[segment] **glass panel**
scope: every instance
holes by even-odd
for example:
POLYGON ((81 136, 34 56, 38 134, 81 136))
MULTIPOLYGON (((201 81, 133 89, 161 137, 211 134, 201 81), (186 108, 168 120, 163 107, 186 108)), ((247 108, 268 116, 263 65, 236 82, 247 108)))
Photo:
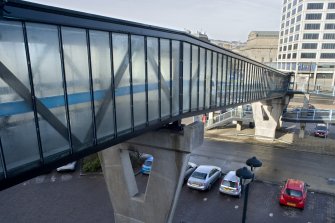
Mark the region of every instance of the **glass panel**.
MULTIPOLYGON (((44 106, 48 108, 52 115, 58 119, 63 125, 63 127, 67 129, 66 113, 64 96, 61 64, 59 50, 58 30, 56 26, 50 26, 39 24, 27 24, 27 33, 31 63, 32 73, 34 81, 35 96, 39 99, 44 106)), ((38 115, 41 140, 44 157, 46 157, 69 150, 70 147, 67 132, 62 133, 50 124, 48 118, 38 115)))
POLYGON ((235 77, 235 95, 234 102, 237 103, 238 103, 239 96, 240 80, 240 60, 236 59, 235 60, 235 73, 234 71, 235 77))
POLYGON ((146 104, 145 81, 145 62, 144 41, 144 37, 140 36, 131 36, 132 58, 132 73, 133 91, 133 95, 134 117, 134 126, 138 126, 146 123, 146 104))
POLYGON ((169 40, 162 39, 160 40, 161 48, 160 54, 161 56, 160 60, 161 62, 161 117, 169 117, 170 115, 170 80, 170 49, 169 40))
POLYGON ((178 41, 172 41, 172 76, 173 80, 172 85, 172 110, 172 115, 176 115, 179 114, 179 79, 180 75, 179 71, 180 63, 179 64, 180 56, 180 42, 178 41))
POLYGON ((211 98, 211 106, 215 107, 216 103, 216 96, 217 92, 216 88, 217 76, 217 54, 215 51, 213 54, 212 73, 212 80, 211 87, 212 85, 211 98))
POLYGON ((186 112, 190 110, 190 52, 191 54, 190 44, 184 43, 183 54, 183 112, 186 112))
POLYGON ((159 104, 158 83, 158 39, 156 38, 147 38, 147 44, 148 74, 148 111, 149 121, 151 121, 159 119, 159 104))
POLYGON ((210 102, 211 84, 211 69, 212 61, 211 63, 212 55, 212 51, 208 50, 206 50, 206 69, 206 85, 205 89, 206 93, 205 98, 205 108, 209 108, 210 106, 210 102))
POLYGON ((115 98, 117 130, 118 134, 121 134, 130 131, 131 127, 131 119, 130 96, 130 78, 129 67, 128 36, 124 34, 120 34, 112 33, 113 49, 113 61, 114 69, 115 91, 115 98))
POLYGON ((222 54, 219 54, 218 57, 218 74, 217 91, 217 102, 216 104, 218 108, 221 104, 222 88, 221 90, 222 84, 222 54))
POLYGON ((95 31, 90 31, 91 63, 92 61, 92 76, 93 82, 96 122, 97 134, 98 142, 102 137, 114 135, 114 119, 113 104, 111 80, 112 80, 110 50, 111 50, 109 42, 109 33, 105 32, 95 31))
POLYGON ((203 109, 204 107, 204 99, 205 81, 205 50, 202 48, 200 48, 200 62, 199 67, 200 65, 199 88, 199 109, 203 109))
POLYGON ((231 75, 231 91, 230 100, 231 104, 234 104, 235 103, 236 93, 236 87, 235 89, 236 83, 236 64, 237 66, 236 61, 236 59, 234 58, 232 58, 232 62, 231 67, 232 68, 231 75))
MULTIPOLYGON (((93 134, 87 136, 92 124, 92 117, 89 79, 86 34, 85 30, 81 29, 70 28, 62 27, 63 46, 64 54, 64 60, 66 77, 70 119, 72 135, 73 135, 83 144, 92 144, 93 140, 93 134)), ((73 140, 73 145, 76 150, 82 145, 77 145, 76 140, 73 140)))
MULTIPOLYGON (((0 107, 0 132, 7 169, 9 171, 15 168, 28 163, 39 160, 39 154, 34 116, 30 102, 26 103, 20 95, 11 87, 7 85, 7 83, 0 79, 0 107)), ((10 71, 26 88, 29 93, 26 97, 30 97, 30 89, 26 57, 21 23, 7 22, 0 22, 0 60, 3 65, 7 67, 10 71)))
POLYGON ((198 47, 193 45, 192 48, 192 81, 191 98, 192 98, 191 103, 191 109, 193 110, 197 110, 198 104, 197 106, 198 100, 198 92, 199 94, 198 87, 198 77, 199 73, 198 56, 198 52, 199 48, 198 47))
POLYGON ((222 104, 220 105, 225 106, 226 104, 226 98, 227 82, 227 56, 223 55, 223 66, 222 64, 223 68, 222 83, 222 104))
POLYGON ((232 69, 231 65, 232 59, 231 57, 227 57, 227 85, 227 92, 228 92, 226 97, 227 103, 228 106, 229 104, 230 106, 231 102, 230 98, 232 93, 231 94, 232 89, 231 85, 232 81, 231 69, 232 69))

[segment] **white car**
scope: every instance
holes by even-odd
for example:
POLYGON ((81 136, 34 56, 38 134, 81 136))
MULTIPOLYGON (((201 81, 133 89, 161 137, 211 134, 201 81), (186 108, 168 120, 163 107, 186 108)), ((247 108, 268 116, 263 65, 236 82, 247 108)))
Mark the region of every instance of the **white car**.
POLYGON ((188 180, 187 185, 189 187, 194 189, 203 190, 210 190, 212 186, 221 176, 222 175, 221 168, 215 166, 205 165, 201 165, 197 167, 197 168, 192 174, 188 180))
POLYGON ((236 176, 236 171, 231 171, 226 174, 221 183, 219 190, 222 194, 223 193, 239 197, 241 197, 241 189, 240 178, 236 176))
POLYGON ((74 171, 76 167, 76 161, 69 163, 63 166, 57 168, 57 172, 68 171, 74 171))

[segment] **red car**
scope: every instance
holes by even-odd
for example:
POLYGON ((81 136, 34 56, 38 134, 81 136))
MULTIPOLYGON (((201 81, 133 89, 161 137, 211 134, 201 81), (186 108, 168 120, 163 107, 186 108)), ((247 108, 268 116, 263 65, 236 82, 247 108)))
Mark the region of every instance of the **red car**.
POLYGON ((279 201, 280 204, 283 205, 299 208, 303 210, 304 209, 307 197, 307 188, 309 185, 302 181, 293 179, 288 179, 285 184, 281 191, 279 201))

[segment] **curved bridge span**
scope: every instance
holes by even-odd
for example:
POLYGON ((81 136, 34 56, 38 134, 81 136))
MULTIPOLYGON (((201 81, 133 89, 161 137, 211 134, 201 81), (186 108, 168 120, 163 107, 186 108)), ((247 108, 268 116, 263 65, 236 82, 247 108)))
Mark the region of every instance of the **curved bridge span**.
POLYGON ((289 82, 289 76, 255 61, 198 39, 183 32, 131 22, 51 7, 31 3, 9 0, 0 11, 0 177, 0 189, 6 188, 66 163, 102 150, 148 131, 156 129, 183 118, 261 100, 280 98, 286 95, 289 82))

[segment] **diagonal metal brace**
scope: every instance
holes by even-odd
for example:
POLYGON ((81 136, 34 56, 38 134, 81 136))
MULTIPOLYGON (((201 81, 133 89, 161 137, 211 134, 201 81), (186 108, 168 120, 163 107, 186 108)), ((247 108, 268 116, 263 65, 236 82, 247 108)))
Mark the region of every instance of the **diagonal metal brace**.
MULTIPOLYGON (((3 64, 0 60, 0 78, 18 94, 28 105, 32 107, 32 103, 30 90, 3 64)), ((69 139, 69 135, 67 127, 63 125, 55 115, 37 98, 36 99, 36 105, 37 113, 41 115, 62 137, 68 141, 69 139)), ((75 136, 71 133, 72 135, 73 144, 77 145, 81 145, 82 144, 80 140, 75 136)))

